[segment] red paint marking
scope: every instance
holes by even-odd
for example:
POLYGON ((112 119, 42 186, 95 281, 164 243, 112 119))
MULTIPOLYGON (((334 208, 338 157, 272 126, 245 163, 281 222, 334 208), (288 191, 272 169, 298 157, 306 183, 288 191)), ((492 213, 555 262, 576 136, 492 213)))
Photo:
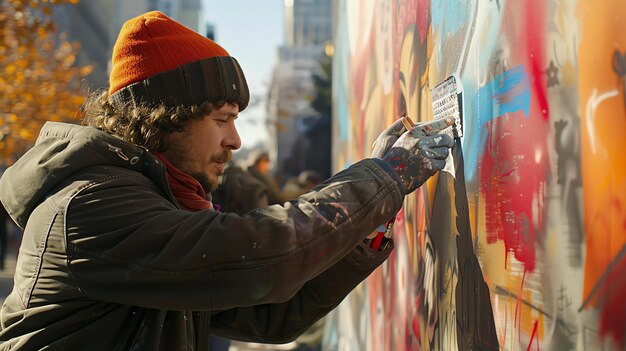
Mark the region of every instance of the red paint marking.
POLYGON ((514 324, 513 328, 514 327, 518 332, 518 343, 520 339, 521 341, 521 328, 518 326, 522 323, 520 322, 521 316, 521 310, 520 306, 521 302, 518 295, 518 297, 515 307, 514 324))
POLYGON ((543 71, 539 61, 535 58, 533 58, 532 67, 533 76, 535 77, 533 83, 535 92, 539 101, 542 113, 541 115, 545 121, 549 121, 550 115, 550 107, 548 102, 547 93, 547 89, 545 81, 545 78, 543 78, 543 71))
POLYGON ((516 327, 518 331, 518 342, 521 342, 521 308, 523 287, 525 280, 526 270, 524 270, 524 271, 519 292, 518 291, 515 312, 515 322, 514 327, 516 327))
MULTIPOLYGON (((504 267, 505 271, 507 269, 508 261, 508 250, 505 249, 504 252, 504 267)), ((495 242, 495 241, 496 240, 492 241, 495 242)), ((488 236, 489 238, 489 235, 488 236)))
MULTIPOLYGON (((509 56, 513 59, 510 66, 525 65, 531 76, 531 102, 529 115, 525 117, 522 112, 512 113, 492 121, 483 127, 488 133, 486 147, 480 161, 480 182, 486 205, 486 238, 488 243, 494 243, 501 240, 505 243, 506 256, 510 252, 530 271, 534 271, 536 252, 535 247, 539 235, 543 234, 545 230, 546 185, 549 174, 549 112, 546 77, 541 68, 546 65, 546 8, 541 0, 530 0, 505 6, 503 17, 525 18, 523 37, 528 38, 519 45, 513 46, 509 56)), ((518 40, 520 34, 503 31, 504 40, 518 40)))
POLYGON ((420 290, 414 301, 414 303, 413 314, 411 323, 413 334, 415 337, 419 342, 421 345, 421 336, 419 320, 418 321, 419 316, 418 311, 420 310, 420 306, 421 306, 420 302, 422 298, 422 293, 421 288, 420 290))
POLYGON ((504 312, 504 331, 501 336, 502 340, 502 344, 500 345, 506 345, 507 330, 508 322, 509 319, 507 318, 508 316, 508 311, 505 307, 504 312))
POLYGON ((512 175, 516 170, 517 169, 511 169, 510 171, 503 174, 502 173, 502 177, 508 177, 512 175))
POLYGON ((626 332, 626 282, 623 277, 626 266, 626 257, 622 257, 618 264, 612 268, 611 272, 601 285, 599 290, 595 294, 599 302, 601 314, 600 317, 600 334, 604 336, 611 334, 621 349, 625 347, 626 341, 625 330, 626 332))
POLYGON ((532 343, 536 336, 537 337, 536 341, 537 345, 537 351, 540 351, 539 340, 539 338, 537 334, 538 324, 538 320, 536 320, 534 324, 534 326, 530 341, 530 342, 527 348, 527 351, 530 351, 532 344, 532 343))
POLYGON ((416 16, 416 22, 419 33, 420 39, 420 43, 424 43, 430 26, 429 17, 429 11, 430 1, 420 1, 417 3, 416 16))
POLYGON ((524 2, 526 6, 524 18, 528 19, 526 23, 529 53, 530 65, 532 69, 534 91, 537 97, 542 113, 541 116, 545 121, 549 121, 550 111, 547 94, 547 76, 544 72, 544 66, 546 62, 545 56, 546 48, 545 42, 546 34, 546 8, 544 0, 528 0, 524 2))
POLYGON ((535 246, 536 236, 543 228, 545 205, 545 181, 548 172, 546 158, 548 154, 545 122, 541 119, 531 115, 529 124, 533 125, 534 132, 522 123, 527 122, 521 111, 508 117, 494 120, 485 128, 494 132, 488 136, 487 148, 481 160, 481 192, 484 196, 486 205, 486 238, 488 243, 494 243, 501 239, 505 242, 506 255, 510 252, 531 271, 535 268, 535 246), (545 159, 535 161, 538 151, 545 159), (513 133, 502 133, 503 129, 513 133))

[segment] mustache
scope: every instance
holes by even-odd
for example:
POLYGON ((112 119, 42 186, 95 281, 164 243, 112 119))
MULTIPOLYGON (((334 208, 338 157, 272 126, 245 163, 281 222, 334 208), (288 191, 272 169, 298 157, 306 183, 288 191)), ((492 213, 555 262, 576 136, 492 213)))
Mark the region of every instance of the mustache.
POLYGON ((224 163, 229 162, 232 158, 232 152, 231 150, 227 150, 218 155, 214 155, 211 159, 212 162, 217 162, 224 163))

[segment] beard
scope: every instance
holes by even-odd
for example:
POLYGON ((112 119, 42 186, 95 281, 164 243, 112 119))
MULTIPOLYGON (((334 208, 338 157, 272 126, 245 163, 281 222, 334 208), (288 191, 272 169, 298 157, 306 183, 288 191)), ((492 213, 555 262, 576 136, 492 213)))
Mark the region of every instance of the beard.
MULTIPOLYGON (((191 176, 198 181, 205 191, 205 192, 210 193, 216 190, 220 183, 222 174, 216 174, 212 177, 204 173, 198 172, 190 172, 191 176)), ((230 161, 232 157, 232 150, 227 150, 218 155, 214 155, 209 162, 216 162, 224 164, 230 161)))
MULTIPOLYGON (((195 168, 193 160, 189 160, 186 153, 181 150, 171 150, 171 153, 174 157, 170 160, 168 159, 175 167, 197 180, 207 194, 208 193, 215 191, 219 185, 221 178, 221 174, 208 174, 205 172, 197 170, 197 166, 195 168)), ((214 155, 210 158, 209 162, 213 162, 226 163, 230 161, 232 157, 232 150, 226 150, 218 154, 214 155)))
POLYGON ((205 191, 206 193, 210 193, 215 191, 217 188, 219 184, 219 178, 215 180, 210 179, 207 175, 200 173, 193 173, 195 174, 190 174, 190 176, 197 180, 205 191))

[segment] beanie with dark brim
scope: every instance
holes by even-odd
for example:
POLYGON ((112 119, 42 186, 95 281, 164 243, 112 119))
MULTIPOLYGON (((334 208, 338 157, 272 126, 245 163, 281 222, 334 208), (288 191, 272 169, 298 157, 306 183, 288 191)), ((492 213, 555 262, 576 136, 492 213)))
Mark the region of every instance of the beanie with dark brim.
POLYGON ((229 101, 238 104, 240 112, 247 107, 249 100, 249 92, 244 75, 237 61, 223 48, 213 41, 197 33, 157 11, 152 11, 129 20, 123 25, 113 49, 112 68, 109 80, 109 93, 111 102, 115 105, 129 105, 136 106, 143 103, 154 106, 162 105, 169 107, 199 105, 205 102, 214 102, 229 101))

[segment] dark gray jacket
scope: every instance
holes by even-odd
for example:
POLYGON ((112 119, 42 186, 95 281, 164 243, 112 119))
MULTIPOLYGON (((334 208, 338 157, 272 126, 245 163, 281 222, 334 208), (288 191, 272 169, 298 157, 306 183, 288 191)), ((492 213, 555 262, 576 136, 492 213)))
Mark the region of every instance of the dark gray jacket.
POLYGON ((147 151, 93 128, 50 122, 43 128, 35 146, 0 178, 0 199, 16 223, 25 229, 15 275, 15 285, 1 309, 0 350, 207 350, 208 333, 236 339, 279 344, 292 340, 332 309, 359 283, 387 258, 391 250, 375 252, 362 243, 364 238, 378 226, 394 216, 402 205, 404 189, 396 173, 382 160, 364 160, 339 173, 309 193, 287 203, 258 209, 242 216, 208 210, 193 212, 182 210, 173 197, 166 180, 164 166, 147 151))

